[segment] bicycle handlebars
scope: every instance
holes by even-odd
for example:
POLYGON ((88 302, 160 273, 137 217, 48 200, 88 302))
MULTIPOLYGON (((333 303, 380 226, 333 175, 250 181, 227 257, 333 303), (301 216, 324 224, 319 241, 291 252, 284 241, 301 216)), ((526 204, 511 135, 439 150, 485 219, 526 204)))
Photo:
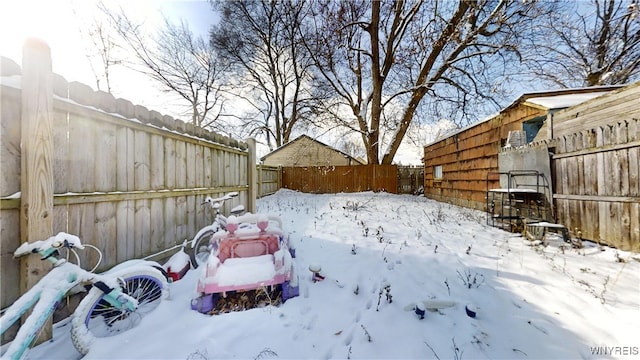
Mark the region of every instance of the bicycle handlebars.
POLYGON ((84 247, 77 236, 62 232, 61 232, 56 235, 45 240, 39 240, 32 243, 25 242, 15 250, 14 255, 15 258, 34 253, 42 253, 57 249, 62 247, 84 249, 84 247))
POLYGON ((215 204, 225 201, 223 200, 228 200, 239 195, 238 192, 230 192, 221 197, 217 198, 213 198, 209 196, 206 197, 204 201, 201 205, 209 204, 213 207, 215 204))

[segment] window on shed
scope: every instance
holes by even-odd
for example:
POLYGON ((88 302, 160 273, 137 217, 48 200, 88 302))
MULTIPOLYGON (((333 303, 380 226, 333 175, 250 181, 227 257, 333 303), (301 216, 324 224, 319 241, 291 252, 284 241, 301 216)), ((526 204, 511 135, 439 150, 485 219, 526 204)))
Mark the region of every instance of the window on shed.
POLYGON ((436 165, 438 166, 434 166, 433 172, 434 180, 442 180, 443 178, 442 166, 440 165, 436 165))
POLYGON ((528 143, 532 142, 542 127, 545 119, 546 119, 546 115, 544 116, 539 116, 524 122, 523 121, 522 128, 526 134, 526 142, 528 143))

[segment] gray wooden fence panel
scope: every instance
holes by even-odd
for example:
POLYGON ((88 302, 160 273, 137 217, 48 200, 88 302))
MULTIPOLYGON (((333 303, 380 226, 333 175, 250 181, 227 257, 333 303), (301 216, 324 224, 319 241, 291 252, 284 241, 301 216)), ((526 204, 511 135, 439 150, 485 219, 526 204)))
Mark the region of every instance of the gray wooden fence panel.
POLYGON ((212 149, 207 147, 203 147, 203 160, 202 158, 203 164, 202 163, 203 178, 204 186, 208 187, 212 187, 212 149))
MULTIPOLYGON (((7 87, 0 85, 0 139, 0 196, 13 198, 13 200, 5 200, 0 207, 0 270, 2 278, 0 282, 0 291, 3 306, 13 299, 17 298, 19 294, 19 287, 20 265, 19 261, 13 258, 13 252, 20 244, 20 213, 17 195, 20 191, 20 184, 21 180, 20 171, 21 162, 20 151, 21 117, 21 92, 17 89, 7 87)), ((2 340, 9 339, 15 334, 15 330, 5 335, 2 340)), ((4 67, 0 67, 0 71, 5 71, 4 67)), ((7 61, 3 58, 3 64, 7 61)))
POLYGON ((67 193, 69 190, 68 176, 70 171, 69 166, 69 149, 67 139, 69 128, 68 129, 67 113, 62 111, 54 111, 53 128, 54 144, 57 144, 54 148, 54 192, 57 194, 67 193))
POLYGON ((161 135, 152 134, 150 140, 150 182, 150 189, 155 190, 160 190, 166 188, 165 179, 165 163, 164 140, 161 135))
POLYGON ((610 92, 597 98, 558 112, 554 116, 554 137, 560 137, 573 134, 576 128, 581 129, 589 129, 607 126, 609 124, 631 119, 640 115, 640 101, 637 101, 640 96, 640 81, 624 88, 610 92))
POLYGON ((186 143, 186 188, 194 188, 198 187, 197 174, 198 170, 196 166, 196 145, 191 143, 186 143))
POLYGON ((616 124, 601 126, 593 130, 564 136, 557 139, 556 154, 552 157, 557 176, 555 180, 556 192, 554 196, 558 212, 558 221, 566 226, 577 236, 628 250, 640 251, 640 201, 638 190, 639 149, 640 145, 635 134, 638 124, 638 118, 616 124))
POLYGON ((94 156, 94 133, 90 124, 77 114, 69 114, 69 124, 68 139, 69 151, 67 161, 67 170, 68 192, 82 193, 91 191, 94 184, 94 173, 92 163, 94 156))
MULTIPOLYGON (((246 180, 247 163, 255 161, 255 154, 249 153, 247 144, 199 129, 120 99, 116 100, 108 94, 95 92, 85 85, 66 82, 63 77, 56 76, 56 96, 52 101, 53 133, 54 152, 51 160, 54 168, 53 230, 77 234, 85 243, 97 246, 105 255, 99 272, 125 260, 147 256, 171 247, 193 237, 199 228, 211 222, 210 212, 204 211, 200 204, 206 195, 219 196, 229 191, 239 191, 241 195, 231 205, 248 201, 247 195, 251 186, 246 180)), ((16 261, 11 259, 9 249, 15 249, 20 243, 20 139, 21 91, 1 84, 1 123, 0 220, 2 231, 2 270, 1 307, 5 307, 17 297, 19 273, 16 261)), ((88 266, 94 265, 98 255, 88 251, 81 253, 81 261, 88 266)))
POLYGON ((140 199, 135 201, 134 232, 134 256, 135 258, 144 256, 149 254, 149 251, 151 214, 150 213, 150 199, 140 199))
POLYGON ((164 166, 165 176, 165 188, 171 190, 176 189, 176 155, 175 140, 171 138, 164 138, 164 156, 165 162, 164 166))
POLYGON ((176 199, 173 197, 168 197, 164 203, 164 242, 167 246, 175 241, 179 242, 181 239, 177 237, 176 212, 176 199))
POLYGON ((170 241, 167 243, 164 233, 165 230, 164 225, 165 221, 164 210, 164 204, 168 199, 155 198, 157 199, 151 199, 150 210, 150 242, 148 250, 148 253, 156 253, 168 248, 175 244, 176 240, 170 241))
POLYGON ((264 166, 260 165, 257 170, 258 176, 258 197, 266 196, 275 193, 279 189, 281 185, 280 181, 281 173, 282 169, 278 167, 268 166, 264 166))
POLYGON ((117 153, 116 126, 108 123, 96 123, 94 128, 95 152, 94 166, 92 166, 95 170, 95 183, 94 190, 100 192, 111 192, 117 189, 116 183, 117 165, 117 153))
POLYGON ((151 158, 149 150, 150 142, 150 135, 143 131, 137 129, 134 133, 134 174, 134 189, 140 191, 150 190, 151 186, 150 167, 150 158, 151 158))
POLYGON ((175 166, 176 176, 175 174, 176 182, 176 188, 181 189, 186 188, 187 184, 187 171, 186 148, 186 143, 181 141, 176 141, 175 146, 175 166))

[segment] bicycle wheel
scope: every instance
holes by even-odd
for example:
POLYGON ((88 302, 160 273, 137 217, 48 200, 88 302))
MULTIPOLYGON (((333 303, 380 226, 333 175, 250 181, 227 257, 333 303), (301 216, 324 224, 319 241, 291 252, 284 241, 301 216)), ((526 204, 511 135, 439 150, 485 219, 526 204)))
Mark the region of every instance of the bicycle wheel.
POLYGON ((211 241, 211 237, 217 230, 212 227, 207 229, 203 229, 204 231, 199 232, 194 240, 194 244, 192 248, 191 255, 191 261, 195 269, 202 264, 206 263, 211 251, 212 246, 211 241))
POLYGON ((130 269, 125 269, 109 275, 123 279, 122 292, 138 300, 138 307, 133 311, 121 310, 114 307, 104 299, 105 293, 94 286, 81 302, 73 315, 71 334, 73 344, 82 355, 87 354, 94 337, 106 337, 116 335, 135 327, 143 317, 156 308, 167 293, 167 281, 165 276, 158 270, 150 266, 136 266, 130 269))

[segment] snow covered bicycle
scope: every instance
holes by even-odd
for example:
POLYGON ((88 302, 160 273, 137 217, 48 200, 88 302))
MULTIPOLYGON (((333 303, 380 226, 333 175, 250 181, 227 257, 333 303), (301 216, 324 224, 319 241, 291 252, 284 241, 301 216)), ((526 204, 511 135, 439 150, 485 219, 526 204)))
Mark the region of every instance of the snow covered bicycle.
POLYGON ((167 279, 156 262, 141 260, 131 260, 121 264, 102 274, 95 274, 61 257, 60 250, 65 248, 79 259, 75 250, 86 248, 77 236, 62 232, 48 239, 31 243, 25 242, 14 253, 15 257, 38 253, 42 260, 49 260, 54 267, 35 285, 9 306, 0 318, 0 334, 4 333, 17 321, 32 308, 34 309, 21 326, 16 336, 2 356, 3 359, 21 359, 37 337, 49 318, 66 295, 80 292, 88 289, 88 293, 82 300, 72 315, 71 339, 76 349, 83 355, 87 354, 90 346, 95 337, 113 336, 136 326, 144 315, 155 309, 167 294, 167 279))
MULTIPOLYGON (((191 255, 191 262, 194 267, 198 267, 200 264, 205 263, 210 253, 211 247, 211 239, 212 235, 221 230, 225 230, 227 223, 227 217, 220 213, 220 210, 225 200, 229 200, 239 195, 238 192, 230 192, 219 198, 212 198, 208 195, 205 200, 201 205, 203 206, 208 205, 216 212, 212 224, 206 226, 199 230, 198 232, 190 242, 192 250, 191 255)), ((238 205, 231 210, 229 214, 238 215, 244 211, 244 205, 238 205)))

